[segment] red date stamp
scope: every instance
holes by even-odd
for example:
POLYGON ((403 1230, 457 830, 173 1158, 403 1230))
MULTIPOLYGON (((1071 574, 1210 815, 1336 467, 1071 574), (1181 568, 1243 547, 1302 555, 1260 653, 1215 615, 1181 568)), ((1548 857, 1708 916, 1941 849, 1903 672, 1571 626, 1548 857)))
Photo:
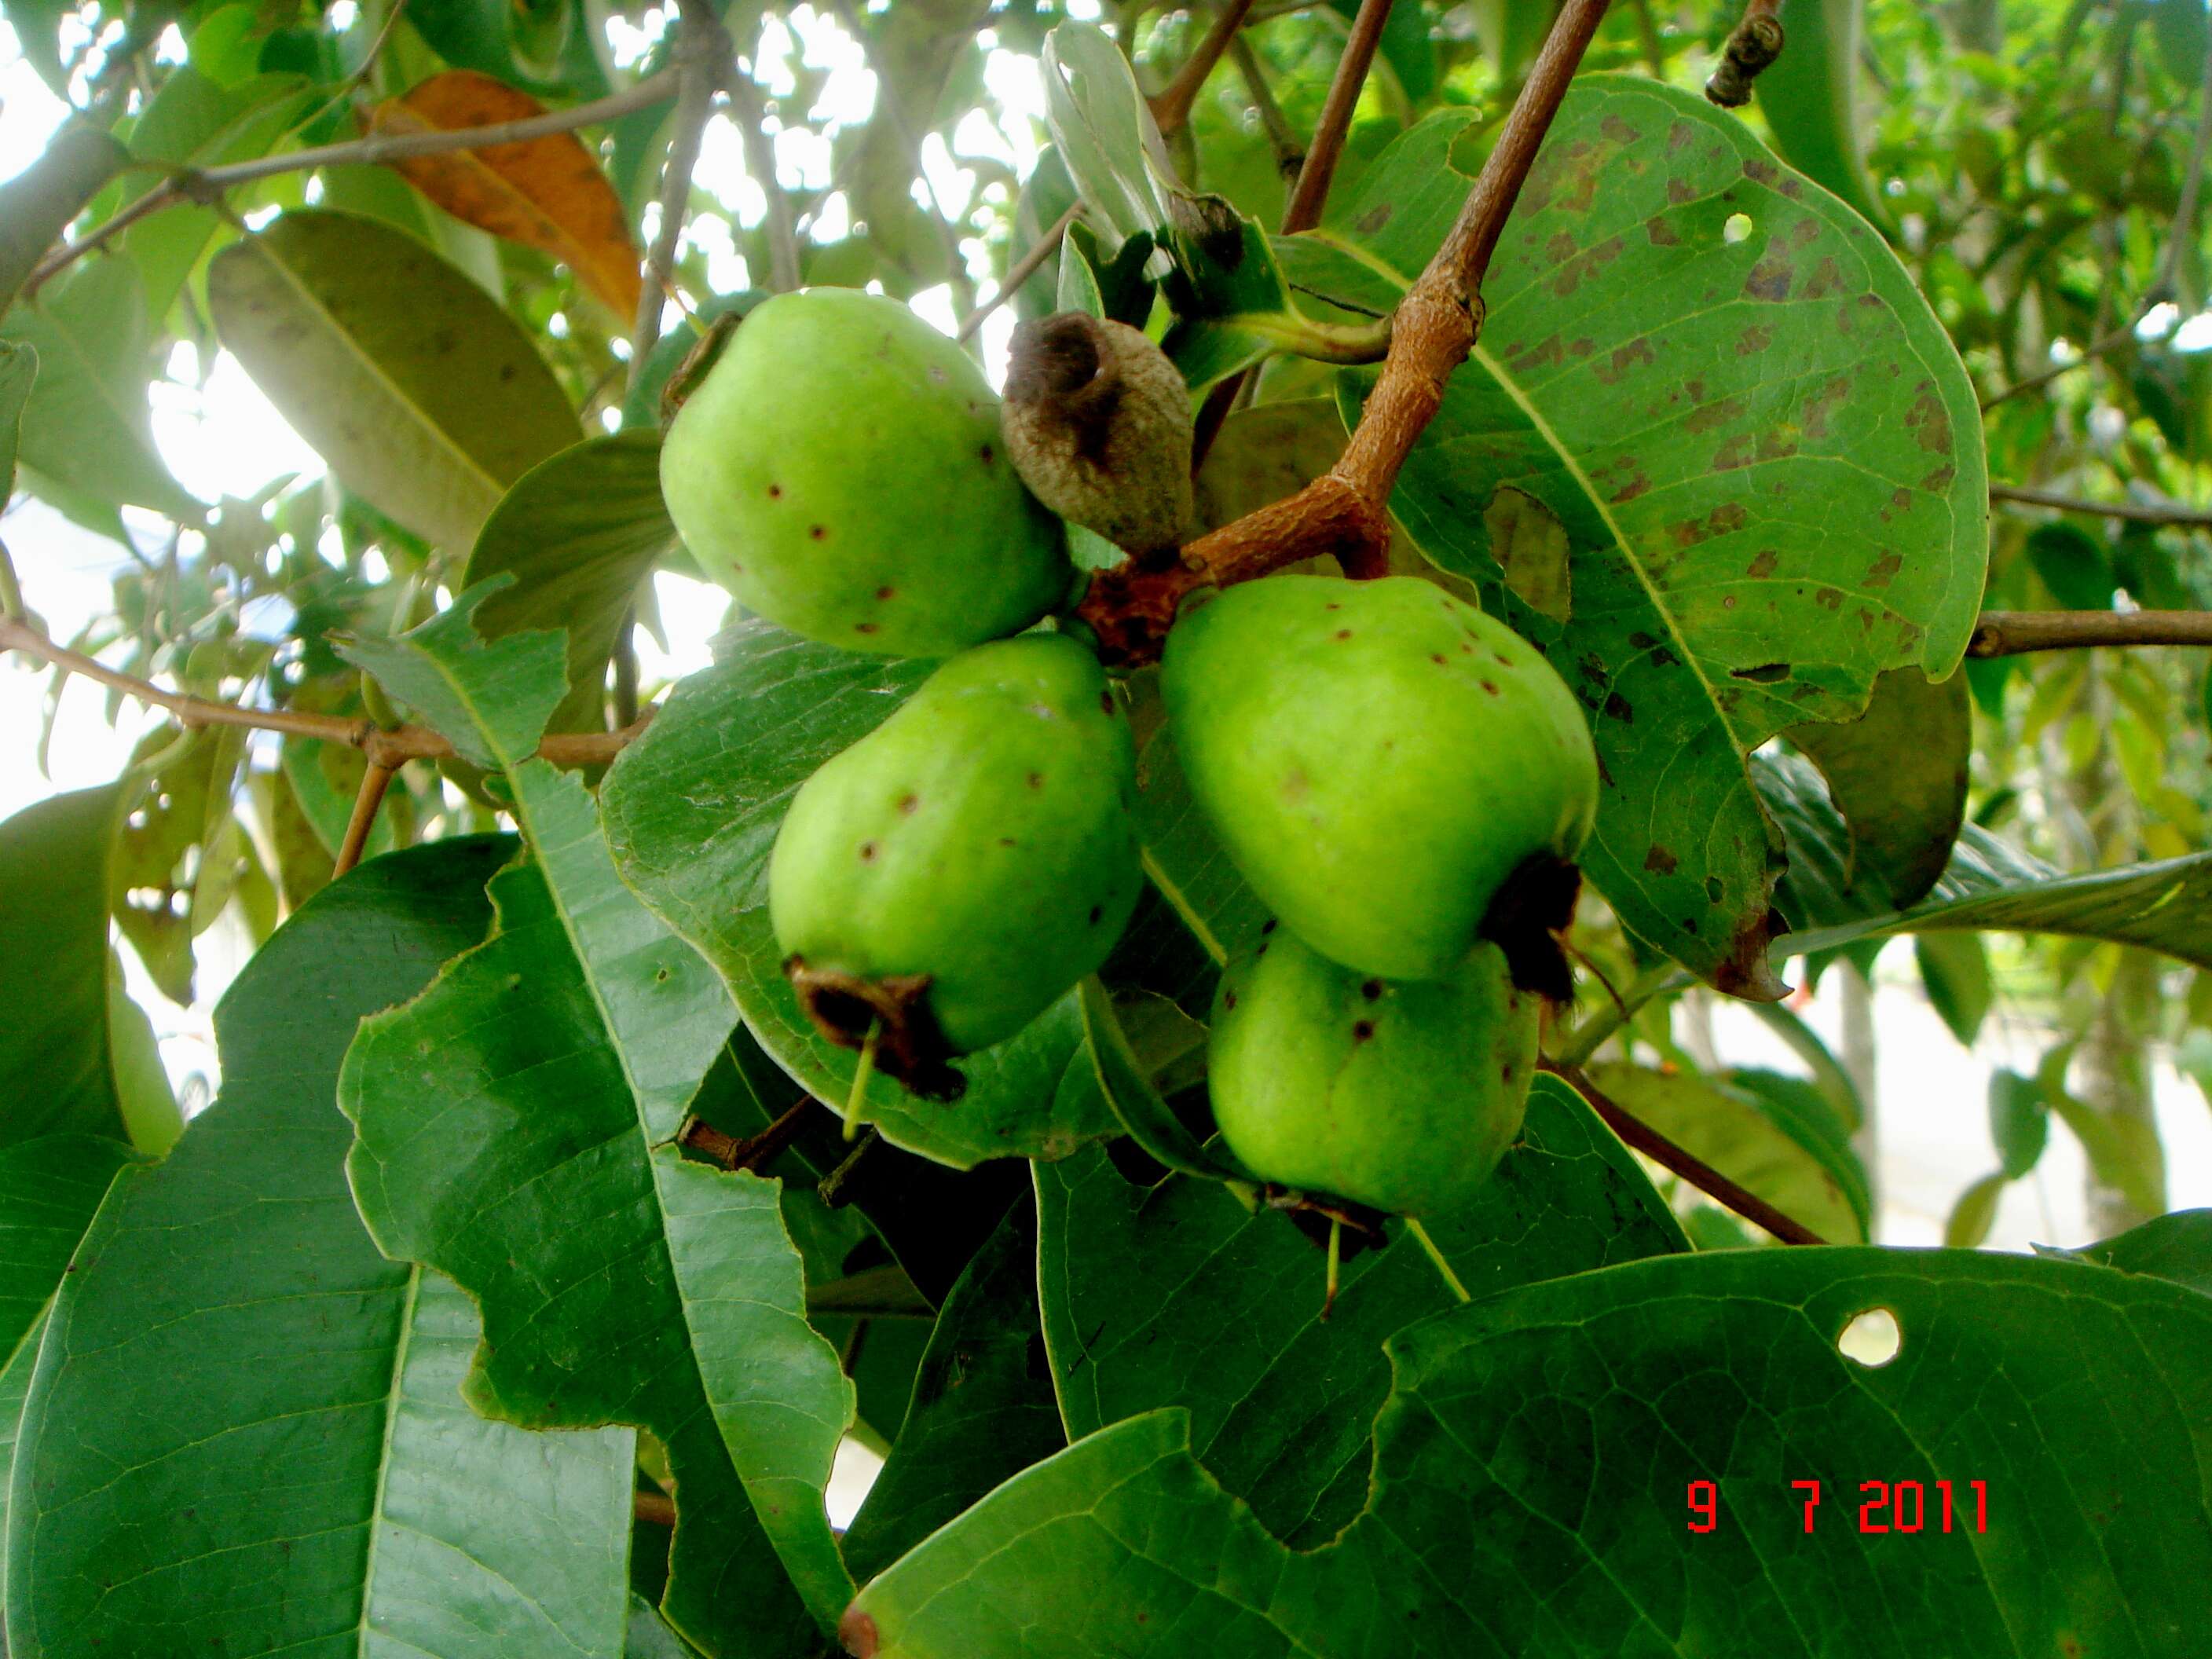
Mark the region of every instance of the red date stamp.
MULTIPOLYGON (((1959 1493, 1954 1510, 1954 1483, 1945 1479, 1935 1481, 1869 1480, 1860 1483, 1856 1530, 1862 1534, 1971 1531, 1988 1533, 1987 1483, 1978 1479, 1966 1483, 1967 1491, 1959 1493)), ((1720 1524, 1718 1491, 1713 1480, 1692 1480, 1687 1487, 1688 1531, 1703 1534, 1715 1532, 1720 1524)), ((1802 1510, 1802 1531, 1812 1534, 1822 1495, 1819 1480, 1802 1480, 1789 1483, 1802 1510)))

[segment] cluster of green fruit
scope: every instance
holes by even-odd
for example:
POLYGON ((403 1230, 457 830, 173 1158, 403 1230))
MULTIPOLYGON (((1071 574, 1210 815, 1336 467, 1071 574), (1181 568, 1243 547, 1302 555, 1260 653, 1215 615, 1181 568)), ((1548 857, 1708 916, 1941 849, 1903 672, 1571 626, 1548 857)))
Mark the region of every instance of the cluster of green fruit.
MULTIPOLYGON (((806 638, 866 652, 949 659, 878 729, 823 765, 793 799, 769 865, 770 915, 794 990, 817 1029, 917 1092, 951 1098, 962 1085, 950 1060, 1007 1039, 1108 958, 1140 893, 1133 743, 1120 697, 1089 646, 1070 632, 1024 632, 1074 596, 1061 514, 1139 553, 1174 542, 1188 512, 1188 398, 1172 370, 1136 332, 1073 316, 1025 325, 1005 410, 969 357, 896 302, 845 290, 809 290, 763 304, 690 392, 669 430, 661 464, 667 507, 692 552, 747 608, 806 638), (788 441, 767 410, 835 407, 837 441, 788 441)), ((1559 945, 1596 799, 1596 764, 1581 708, 1539 653, 1508 629, 1426 581, 1278 576, 1236 586, 1195 605, 1170 632, 1161 683, 1174 743, 1195 798, 1239 871, 1279 920, 1224 973, 1211 1036, 1209 1088, 1225 1145, 1252 1173, 1288 1188, 1413 1216, 1459 1200, 1486 1178, 1517 1128, 1534 1066, 1540 1000, 1566 990, 1559 945)))

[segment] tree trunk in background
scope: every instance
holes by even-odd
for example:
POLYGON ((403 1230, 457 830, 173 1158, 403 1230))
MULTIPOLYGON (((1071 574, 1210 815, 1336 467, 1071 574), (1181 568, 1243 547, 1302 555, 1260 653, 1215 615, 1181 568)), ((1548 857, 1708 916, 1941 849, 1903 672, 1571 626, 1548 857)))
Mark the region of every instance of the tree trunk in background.
POLYGON ((1869 1187, 1872 1226, 1869 1242, 1881 1242, 1881 1188, 1878 1121, 1878 1072, 1872 988, 1868 979, 1850 962, 1838 962, 1829 970, 1838 987, 1840 1019, 1838 1060, 1861 1101, 1862 1121, 1850 1142, 1863 1165, 1869 1187))
POLYGON ((1717 1052, 1712 1018, 1711 994, 1702 990, 1691 990, 1676 1001, 1674 1029, 1676 1040, 1706 1075, 1714 1077, 1723 1069, 1717 1052))
POLYGON ((2076 1097, 2112 1130, 2112 1152, 2106 1168, 2093 1158, 2085 1184, 2091 1237, 2109 1237, 2162 1213, 2166 1206, 2165 1161, 2154 1117, 2152 1067, 2148 1048, 2130 1013, 2156 1003, 2157 965, 2142 952, 2130 951, 2124 957, 2115 983, 2082 1039, 2073 1066, 2076 1097))

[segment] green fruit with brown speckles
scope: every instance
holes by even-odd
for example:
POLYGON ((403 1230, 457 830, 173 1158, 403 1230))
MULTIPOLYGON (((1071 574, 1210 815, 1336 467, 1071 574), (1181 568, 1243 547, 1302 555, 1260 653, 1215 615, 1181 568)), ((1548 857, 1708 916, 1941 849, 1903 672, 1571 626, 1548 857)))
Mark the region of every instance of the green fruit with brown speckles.
MULTIPOLYGON (((1163 689, 1176 753, 1195 799, 1245 879, 1283 922, 1324 955, 1367 974, 1427 980, 1451 974, 1474 943, 1510 880, 1530 868, 1566 869, 1590 833, 1598 798, 1597 762, 1583 712, 1562 679, 1526 640, 1435 586, 1408 576, 1360 581, 1281 574, 1232 586, 1176 621, 1165 646, 1163 689)), ((1565 920, 1537 903, 1549 927, 1565 920)))
POLYGON ((1521 1127, 1536 1058, 1540 999, 1514 988, 1500 949, 1480 944, 1448 978, 1406 982, 1368 976, 1324 957, 1284 927, 1275 929, 1225 970, 1215 1002, 1208 1048, 1209 1085, 1215 1116, 1227 1146, 1252 1173, 1287 1187, 1417 1218, 1468 1201, 1489 1177, 1521 1127))
POLYGON ((807 638, 854 650, 895 655, 942 656, 1024 629, 1060 601, 1073 580, 1060 522, 1028 492, 1005 453, 998 399, 963 349, 896 301, 854 290, 821 289, 775 296, 751 311, 670 423, 660 459, 664 498, 678 532, 702 565, 746 608, 807 638))
MULTIPOLYGON (((1011 1037, 1107 957, 1128 918, 1142 883, 1133 826, 1134 759, 1129 725, 1093 654, 1066 635, 1032 635, 978 647, 949 660, 876 730, 823 765, 797 793, 780 831, 769 866, 769 910, 780 947, 811 972, 871 985, 927 977, 922 1000, 947 1053, 968 1053, 1011 1037)), ((843 1020, 864 1033, 868 1015, 832 1000, 816 1022, 843 1020)))

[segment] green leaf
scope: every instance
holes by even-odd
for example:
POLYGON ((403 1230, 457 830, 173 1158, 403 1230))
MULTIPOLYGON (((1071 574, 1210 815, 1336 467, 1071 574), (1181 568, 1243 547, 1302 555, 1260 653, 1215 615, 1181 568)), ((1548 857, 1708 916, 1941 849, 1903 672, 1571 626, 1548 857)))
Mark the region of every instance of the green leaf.
MULTIPOLYGON (((820 1037, 805 1018, 784 976, 768 911, 766 872, 776 832, 792 796, 818 765, 876 728, 936 665, 864 657, 805 641, 749 618, 718 641, 724 660, 680 682, 644 735, 629 745, 607 775, 601 795, 608 839, 626 881, 721 973, 759 1044, 811 1095, 840 1103, 849 1094, 856 1056, 820 1037)), ((954 1109, 920 1102, 880 1075, 869 1086, 863 1115, 893 1144, 959 1168, 1000 1156, 1058 1157, 1115 1127, 1097 1097, 1069 1098, 1084 1110, 1069 1118, 1054 1112, 1055 1091, 1082 1040, 1073 990, 1015 1037, 960 1061, 969 1086, 954 1109)))
POLYGON ((13 495, 21 416, 36 379, 38 362, 36 351, 28 345, 0 341, 0 503, 13 495))
MULTIPOLYGON (((1455 1304, 1433 1265, 1397 1223, 1387 1223, 1388 1244, 1348 1257, 1331 1319, 1318 1322, 1325 1278, 1323 1253, 1281 1212, 1249 1210, 1218 1183, 1176 1176, 1150 1188, 1132 1183, 1103 1150, 1036 1169, 1042 1241, 1038 1258, 1047 1343, 1068 1431, 1078 1437, 1164 1405, 1188 1407, 1199 1457, 1273 1532, 1300 1547, 1323 1542, 1363 1507, 1368 1486, 1370 1428, 1389 1384, 1381 1340, 1415 1320, 1455 1304)), ((1542 1077, 1532 1092, 1525 1129, 1480 1198, 1460 1212, 1431 1218, 1431 1232, 1469 1291, 1480 1297, 1529 1280, 1686 1249, 1680 1230, 1627 1152, 1564 1083, 1542 1077)))
POLYGON ((66 120, 33 161, 0 186, 0 313, 4 313, 31 272, 99 191, 129 159, 128 154, 109 132, 85 119, 66 120))
MULTIPOLYGON (((1541 646, 1590 712, 1605 786, 1584 867, 1635 935, 1728 991, 1778 995, 1766 958, 1774 835, 1745 769, 1747 757, 1779 731, 1861 713, 1883 671, 1909 665, 1944 676, 1958 663, 1978 610, 1986 554, 1984 469, 1975 396, 1955 351, 1905 270, 1860 219, 1776 163, 1738 122, 1690 94, 1640 79, 1588 75, 1567 96, 1492 262, 1483 335, 1409 459, 1392 502, 1398 520, 1434 562, 1481 583, 1485 605, 1541 646), (1509 486, 1547 507, 1569 538, 1572 610, 1562 624, 1510 592, 1490 543, 1490 504, 1509 486)), ((1391 305, 1442 240, 1474 174, 1478 126, 1455 112, 1422 122, 1375 163, 1337 229, 1289 239, 1283 252, 1295 284, 1374 310, 1391 305)), ((1339 376, 1348 419, 1372 380, 1371 370, 1339 376)))
POLYGON ((1040 1328, 1037 1295, 1037 1228, 1033 1206, 1024 1200, 1016 1206, 974 1259, 945 1301, 915 1376, 912 1398, 889 1457, 842 1541, 854 1577, 863 1582, 1010 1477, 1066 1445, 1040 1328))
POLYGON ((332 211, 296 210, 221 252, 209 270, 209 301, 224 344, 236 354, 264 392, 344 483, 403 526, 453 552, 470 544, 505 492, 534 465, 578 441, 579 426, 564 394, 524 331, 483 290, 414 239, 370 220, 332 211))
POLYGON ((550 717, 568 690, 561 635, 542 630, 512 634, 489 642, 481 641, 475 618, 514 579, 505 574, 462 593, 452 606, 394 640, 333 635, 331 641, 342 657, 374 675, 388 691, 413 706, 434 728, 450 739, 462 757, 487 770, 511 770, 529 758, 538 746, 550 717))
POLYGON ((1372 1504, 1334 1547, 1302 1555, 1282 1549, 1191 1457, 1189 1418, 1166 1409, 1106 1429, 1008 1483, 868 1585, 846 1621, 848 1644, 878 1659, 969 1659, 1079 1651, 1133 1659, 1203 1653, 1354 1659, 1397 1656, 1804 1653, 1868 1659, 1907 1646, 1952 1653, 2184 1654, 2192 1650, 2212 1560, 2212 1505, 2203 1472, 2212 1452, 2212 1303, 2189 1289, 2078 1263, 1962 1252, 1894 1253, 1860 1248, 1719 1252, 1667 1257, 1533 1284, 1413 1325, 1390 1341, 1395 1388, 1377 1419, 1372 1504), (1869 1309, 1890 1310, 1902 1335, 1899 1358, 1869 1366, 1838 1351, 1845 1326, 1869 1309), (1891 1496, 1900 1481, 1918 1484, 1920 1531, 1897 1537, 1891 1496), (1695 1481, 1714 1483, 1714 1530, 1690 1531, 1695 1481), (1805 1534, 1803 1480, 1820 1483, 1814 1533, 1805 1534), (1857 1530, 1862 1504, 1887 1522, 1881 1536, 1857 1530), (1953 1529, 1941 1531, 1941 1481, 1950 1484, 1953 1529), (1976 1530, 1977 1480, 1986 1492, 1987 1532, 1976 1530))
POLYGON ((1850 722, 1792 726, 1783 734, 1818 767, 1850 835, 1849 870, 1854 884, 1878 880, 1892 908, 1912 903, 1927 896, 1941 875, 1965 821, 1972 736, 1969 688, 1963 673, 1936 684, 1916 667, 1889 670, 1880 676, 1865 713, 1850 722))
POLYGON ((1782 0, 1778 15, 1788 44, 1784 51, 1753 82, 1759 106, 1783 158, 1875 225, 1887 229, 1891 223, 1868 173, 1857 89, 1863 47, 1863 0, 1782 0))
POLYGON ((476 1326, 469 1300, 447 1283, 380 1257, 356 1215, 343 1170, 349 1129, 331 1107, 340 1060, 361 1016, 411 993, 486 925, 482 885, 513 843, 469 837, 380 860, 319 895, 250 962, 216 1012, 224 1078, 221 1097, 162 1164, 125 1172, 102 1206, 56 1300, 24 1417, 14 1478, 6 1582, 9 1647, 19 1656, 114 1653, 466 1651, 495 1630, 514 1654, 617 1656, 624 1621, 632 1437, 621 1433, 539 1437, 471 1415, 456 1390, 476 1326))
POLYGON ((2004 1174, 1999 1170, 1978 1179, 1962 1192, 1945 1224, 1944 1241, 1945 1247, 1972 1249, 1987 1239, 2008 1180, 2004 1174))
MULTIPOLYGON (((1224 963, 1265 927, 1270 914, 1237 871, 1198 805, 1176 756, 1172 733, 1162 715, 1142 741, 1138 761, 1138 824, 1146 873, 1216 963, 1224 963)), ((1149 702, 1157 708, 1156 681, 1149 702)))
POLYGON ((2100 611, 2111 609, 2117 585, 2112 556, 2104 543, 2073 522, 2062 520, 2037 526, 2027 536, 2025 552, 2037 575, 2062 607, 2100 611))
POLYGON ((1972 1048, 1996 994, 1984 944, 1979 934, 1923 933, 1914 939, 1916 959, 1929 1001, 1962 1046, 1972 1048))
POLYGON ((803 1265, 783 1222, 776 1182, 685 1162, 676 1144, 690 1102, 722 1054, 737 1012, 708 964, 646 911, 617 878, 583 784, 527 756, 566 679, 555 635, 532 633, 485 645, 471 636, 473 596, 391 647, 385 670, 402 695, 438 702, 477 727, 456 745, 477 763, 499 763, 532 858, 492 884, 497 931, 410 1006, 364 1024, 340 1078, 340 1102, 359 1130, 349 1166, 364 1218, 386 1253, 440 1267, 476 1295, 487 1329, 469 1387, 480 1410, 538 1427, 637 1422, 667 1447, 681 1498, 667 1610, 686 1636, 713 1650, 795 1651, 805 1641, 805 1611, 829 1626, 852 1592, 821 1497, 854 1401, 834 1351, 805 1323, 803 1265), (605 1218, 594 1227, 547 1227, 546 1214, 605 1218))
POLYGON ((1589 1066, 1589 1079, 1629 1113, 1829 1243, 1856 1243, 1866 1238, 1869 1208, 1864 1173, 1847 1144, 1808 1129, 1800 1117, 1776 1109, 1765 1092, 1684 1072, 1664 1073, 1625 1060, 1589 1066))
MULTIPOLYGON (((314 104, 319 94, 295 75, 258 76, 226 87, 190 65, 170 71, 131 132, 131 154, 140 161, 199 167, 263 157, 314 104)), ((129 228, 121 243, 144 279, 149 312, 157 324, 166 316, 212 242, 225 231, 227 221, 216 210, 188 200, 169 205, 129 228)), ((158 174, 143 171, 118 207, 125 206, 156 185, 158 174)))
POLYGON ((0 1025, 0 1146, 67 1132, 131 1139, 149 1153, 166 1152, 183 1127, 172 1098, 164 1109, 154 1091, 135 1086, 141 1034, 129 1023, 136 1006, 112 1000, 109 934, 109 862, 116 825, 118 787, 105 786, 51 797, 0 823, 0 1005, 9 1012, 0 1025))
POLYGON ((2212 1210, 2197 1209, 2160 1216, 2112 1239, 2067 1251, 2040 1245, 2035 1247, 2039 1255, 2069 1256, 2125 1273, 2155 1276, 2212 1297, 2212 1210))
POLYGON ((183 522, 198 524, 205 509, 172 478, 153 443, 149 403, 150 329, 139 278, 128 260, 108 258, 85 263, 40 290, 34 301, 16 306, 0 324, 0 334, 36 349, 40 372, 24 411, 18 459, 33 491, 93 527, 122 537, 114 509, 123 504, 148 507, 183 522))
POLYGON ((2039 1081, 2002 1068, 1992 1073, 1987 1091, 1990 1135, 1999 1157, 2002 1173, 2009 1180, 2021 1180, 2032 1171, 2043 1154, 2049 1134, 2050 1108, 2039 1081))
POLYGON ((2212 967, 2212 853, 2063 875, 1973 824, 1966 826, 1942 878, 1926 899, 1901 912, 1883 908, 1842 882, 1844 831, 1817 779, 1804 763, 1761 757, 1758 768, 1762 792, 1785 826, 1790 844, 1790 874, 1777 899, 1794 929, 1773 943, 1774 959, 1828 952, 1863 940, 1908 933, 1954 931, 2041 933, 2142 945, 2201 967, 2212 967))
POLYGON ((586 440, 538 465, 514 486, 483 526, 460 580, 468 588, 502 573, 513 573, 514 583, 491 596, 475 614, 475 626, 489 640, 533 629, 566 629, 568 690, 550 721, 558 732, 603 729, 605 676, 623 622, 655 566, 679 544, 659 493, 658 437, 647 430, 586 440))
MULTIPOLYGON (((1167 198, 1153 171, 1150 154, 1161 144, 1158 131, 1127 60, 1111 38, 1092 24, 1071 21, 1060 24, 1047 36, 1042 54, 1046 122, 1065 166, 1109 253, 1140 232, 1159 241, 1170 222, 1167 198)), ((1157 256, 1151 270, 1156 276, 1166 268, 1164 256, 1157 256)))

